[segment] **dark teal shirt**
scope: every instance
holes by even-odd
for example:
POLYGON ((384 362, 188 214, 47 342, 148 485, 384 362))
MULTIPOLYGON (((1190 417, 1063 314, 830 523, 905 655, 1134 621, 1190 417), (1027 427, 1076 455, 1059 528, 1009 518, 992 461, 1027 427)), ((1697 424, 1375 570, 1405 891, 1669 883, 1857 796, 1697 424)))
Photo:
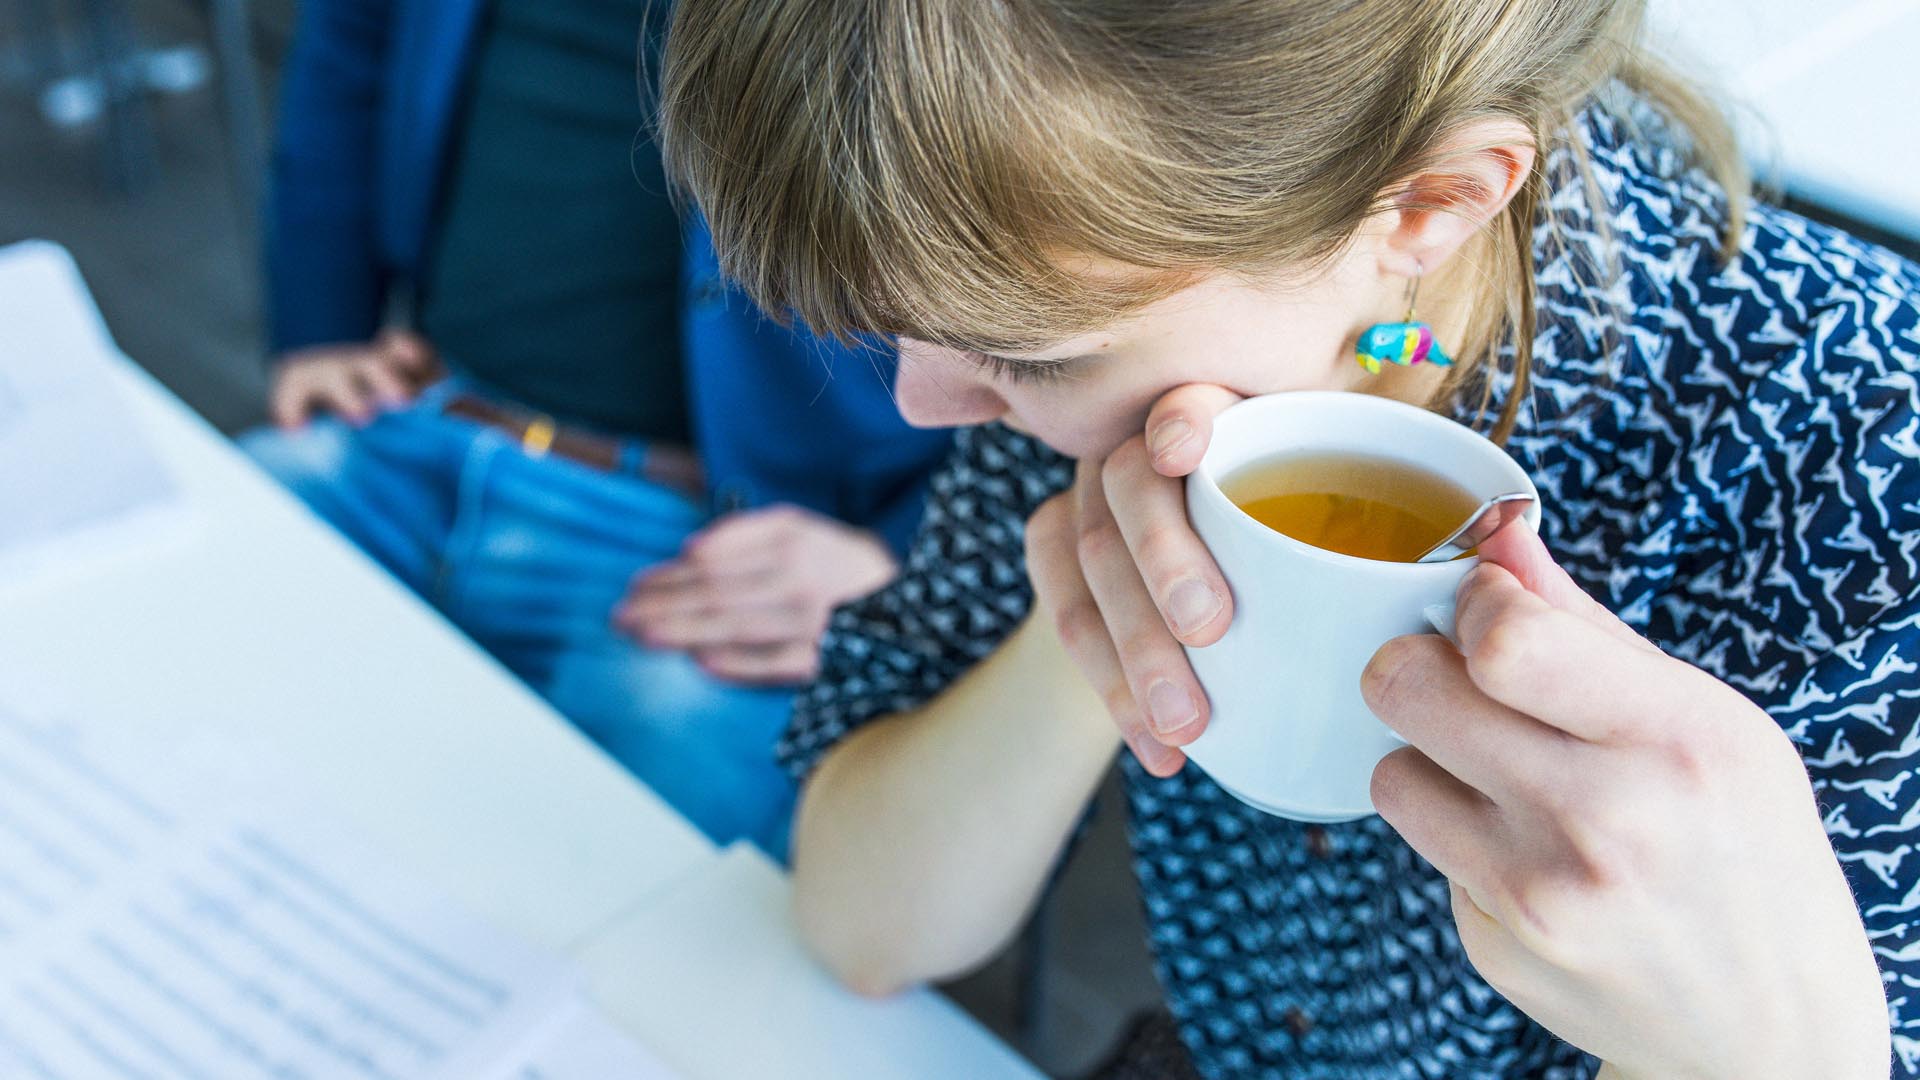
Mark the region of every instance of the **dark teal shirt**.
POLYGON ((421 281, 419 323, 452 368, 524 404, 567 421, 679 444, 691 442, 679 329, 680 229, 642 113, 637 60, 648 0, 496 0, 485 18, 468 78, 467 106, 455 135, 435 236, 421 281))

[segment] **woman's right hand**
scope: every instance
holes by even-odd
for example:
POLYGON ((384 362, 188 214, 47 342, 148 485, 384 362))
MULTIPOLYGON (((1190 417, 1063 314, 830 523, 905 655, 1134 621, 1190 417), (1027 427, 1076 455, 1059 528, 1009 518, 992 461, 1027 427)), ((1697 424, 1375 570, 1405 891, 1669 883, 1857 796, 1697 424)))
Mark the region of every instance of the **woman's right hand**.
POLYGON ((1082 459, 1072 489, 1046 502, 1028 522, 1027 564, 1041 608, 1052 618, 1063 645, 1104 702, 1128 747, 1151 774, 1167 777, 1182 768, 1186 756, 1178 749, 1203 733, 1208 717, 1207 699, 1181 648, 1218 641, 1232 618, 1232 598, 1223 576, 1187 520, 1183 479, 1197 467, 1210 440, 1213 418, 1242 397, 1216 385, 1192 384, 1169 391, 1152 408, 1143 434, 1128 440, 1103 461, 1082 459))
POLYGON ((403 406, 440 374, 437 355, 428 340, 406 329, 390 328, 369 342, 316 346, 290 352, 276 365, 269 393, 269 412, 275 423, 283 429, 296 429, 318 414, 332 413, 356 426, 367 423, 381 410, 403 406))

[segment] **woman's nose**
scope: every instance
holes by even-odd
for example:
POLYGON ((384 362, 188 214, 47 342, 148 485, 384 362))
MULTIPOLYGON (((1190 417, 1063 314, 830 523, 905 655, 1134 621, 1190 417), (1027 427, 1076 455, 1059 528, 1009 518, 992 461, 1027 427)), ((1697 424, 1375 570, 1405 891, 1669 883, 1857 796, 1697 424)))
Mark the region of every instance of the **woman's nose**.
POLYGON ((930 428, 963 426, 985 423, 999 418, 1007 412, 1008 404, 993 386, 987 373, 961 351, 901 337, 898 344, 900 358, 894 394, 902 417, 916 427, 930 428))

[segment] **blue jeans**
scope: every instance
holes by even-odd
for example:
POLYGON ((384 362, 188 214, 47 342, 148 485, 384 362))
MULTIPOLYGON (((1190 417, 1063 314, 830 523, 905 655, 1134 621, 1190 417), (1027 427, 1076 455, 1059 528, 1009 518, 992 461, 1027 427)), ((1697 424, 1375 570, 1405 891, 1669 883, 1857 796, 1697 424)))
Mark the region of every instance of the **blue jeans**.
MULTIPOLYGON (((685 539, 703 524, 703 513, 686 494, 641 477, 636 467, 608 473, 556 457, 531 457, 502 432, 440 412, 456 384, 442 382, 406 409, 387 413, 359 430, 327 418, 292 433, 258 430, 240 438, 243 449, 312 508, 549 701, 603 749, 677 808, 717 844, 745 837, 784 861, 795 786, 774 760, 774 744, 790 715, 791 692, 725 685, 704 673, 685 654, 646 649, 611 628, 608 618, 635 572, 677 555, 685 539)), ((637 465, 645 448, 635 442, 628 457, 637 465)))

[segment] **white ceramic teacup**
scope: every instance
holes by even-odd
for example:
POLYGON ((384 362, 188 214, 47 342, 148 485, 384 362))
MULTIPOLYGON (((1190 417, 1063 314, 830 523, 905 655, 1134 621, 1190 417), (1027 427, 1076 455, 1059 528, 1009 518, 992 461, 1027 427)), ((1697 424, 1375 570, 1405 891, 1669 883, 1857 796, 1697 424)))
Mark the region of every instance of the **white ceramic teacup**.
MULTIPOLYGON (((1394 637, 1438 628, 1450 634, 1454 593, 1476 558, 1426 565, 1365 560, 1315 547, 1264 526, 1237 507, 1221 490, 1220 482, 1256 462, 1301 453, 1349 453, 1402 461, 1447 478, 1480 500, 1508 492, 1538 493, 1524 471, 1501 448, 1465 426, 1411 405, 1353 392, 1295 392, 1248 399, 1218 416, 1204 460, 1187 482, 1187 507, 1193 526, 1216 560, 1233 594, 1232 625, 1218 643, 1186 652, 1211 704, 1206 732, 1184 749, 1221 786, 1253 807, 1294 819, 1330 823, 1371 815, 1370 776, 1377 762, 1402 742, 1369 711, 1360 692, 1360 675, 1376 649, 1394 637)), ((1528 519, 1538 524, 1537 502, 1528 519)))

